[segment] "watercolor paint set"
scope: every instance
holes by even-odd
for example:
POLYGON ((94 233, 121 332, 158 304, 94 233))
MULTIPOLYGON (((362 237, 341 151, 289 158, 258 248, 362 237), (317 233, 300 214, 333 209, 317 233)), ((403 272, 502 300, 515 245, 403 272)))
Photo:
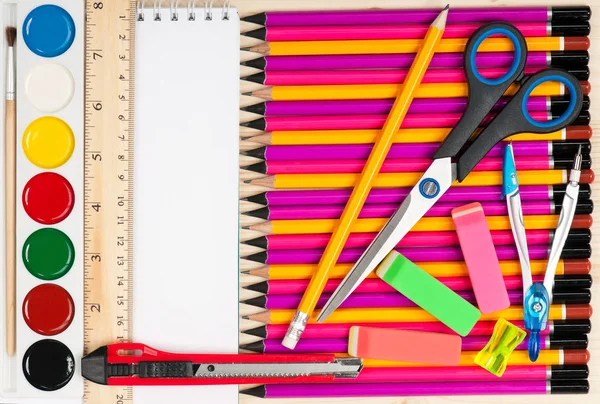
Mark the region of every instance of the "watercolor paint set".
POLYGON ((2 266, 6 275, 1 277, 3 294, 1 315, 2 323, 0 363, 0 397, 7 399, 36 398, 57 399, 83 397, 83 383, 79 364, 83 351, 83 267, 84 97, 84 0, 54 0, 50 3, 38 0, 0 1, 0 15, 4 36, 0 49, 3 60, 0 68, 3 84, 2 110, 4 119, 5 137, 0 155, 4 187, 2 198, 2 266))

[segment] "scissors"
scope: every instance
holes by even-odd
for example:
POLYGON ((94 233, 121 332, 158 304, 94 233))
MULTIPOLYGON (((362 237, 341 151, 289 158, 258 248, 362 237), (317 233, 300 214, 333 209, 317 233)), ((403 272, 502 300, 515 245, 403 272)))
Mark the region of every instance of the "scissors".
POLYGON ((576 78, 565 71, 558 69, 546 69, 523 79, 527 55, 526 41, 517 28, 508 23, 491 23, 477 29, 469 40, 465 49, 464 66, 469 92, 467 108, 459 121, 436 152, 432 163, 405 199, 399 208, 390 218, 329 299, 317 318, 318 323, 324 321, 356 288, 450 187, 456 179, 461 183, 479 162, 498 142, 511 135, 527 132, 544 134, 559 130, 571 124, 577 118, 582 106, 582 89, 576 78), (484 78, 477 69, 476 62, 477 50, 482 42, 493 34, 508 37, 514 47, 514 60, 506 73, 498 78, 484 78), (534 120, 525 106, 533 90, 540 84, 551 81, 560 83, 568 90, 570 99, 567 108, 558 118, 544 122, 534 120), (486 116, 511 85, 520 81, 520 88, 512 98, 470 145, 465 146, 486 116))
POLYGON ((525 328, 530 332, 528 343, 528 354, 531 361, 535 362, 538 358, 540 350, 540 332, 547 328, 549 309, 552 302, 553 293, 552 291, 557 265, 566 241, 575 213, 578 199, 582 160, 581 146, 576 154, 563 200, 562 208, 554 235, 543 282, 533 282, 529 258, 525 228, 523 222, 523 215, 517 175, 512 145, 508 144, 504 152, 503 177, 503 193, 506 197, 508 210, 512 231, 516 244, 521 267, 523 283, 523 299, 525 328))

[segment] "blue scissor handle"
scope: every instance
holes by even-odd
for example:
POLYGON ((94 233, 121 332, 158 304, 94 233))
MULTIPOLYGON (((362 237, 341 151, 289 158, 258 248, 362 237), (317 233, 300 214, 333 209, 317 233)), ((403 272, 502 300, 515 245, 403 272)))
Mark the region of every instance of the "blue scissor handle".
POLYGON ((457 178, 461 182, 475 166, 491 149, 496 144, 507 137, 515 134, 527 132, 543 134, 559 130, 571 124, 578 116, 581 110, 583 101, 583 93, 580 83, 572 74, 560 69, 545 69, 522 80, 521 87, 512 98, 498 114, 478 136, 457 161, 457 178), (527 110, 527 101, 533 90, 541 84, 549 81, 561 83, 564 90, 569 92, 570 101, 568 107, 562 115, 550 121, 535 121, 527 110))
POLYGON ((506 91, 513 82, 522 79, 527 57, 527 45, 524 37, 516 27, 510 24, 497 22, 484 25, 475 31, 466 44, 464 58, 464 69, 469 91, 469 95, 467 107, 462 117, 435 154, 433 158, 455 157, 506 91), (483 41, 490 36, 499 34, 505 36, 514 44, 514 58, 511 66, 503 76, 495 79, 489 79, 482 76, 477 69, 476 62, 477 50, 483 41))
POLYGON ((495 23, 483 26, 474 33, 470 40, 468 45, 465 50, 465 71, 468 76, 468 81, 474 85, 476 80, 486 85, 491 87, 508 84, 509 85, 522 78, 527 56, 527 48, 525 39, 518 29, 512 25, 504 23, 495 23), (505 74, 498 78, 493 79, 483 77, 478 70, 476 63, 477 50, 483 41, 493 35, 502 35, 509 39, 513 44, 514 50, 514 55, 512 64, 505 74))
POLYGON ((526 131, 538 133, 534 128, 538 128, 541 134, 555 131, 567 125, 565 122, 572 120, 578 116, 582 107, 583 99, 582 89, 578 80, 572 75, 564 71, 558 70, 549 74, 547 70, 542 72, 548 74, 536 74, 532 76, 521 86, 519 92, 524 92, 521 103, 521 110, 526 120, 533 127, 526 131), (538 86, 546 82, 558 82, 564 85, 565 91, 569 93, 569 103, 566 109, 558 118, 547 121, 537 121, 532 117, 527 109, 527 102, 533 90, 538 86))

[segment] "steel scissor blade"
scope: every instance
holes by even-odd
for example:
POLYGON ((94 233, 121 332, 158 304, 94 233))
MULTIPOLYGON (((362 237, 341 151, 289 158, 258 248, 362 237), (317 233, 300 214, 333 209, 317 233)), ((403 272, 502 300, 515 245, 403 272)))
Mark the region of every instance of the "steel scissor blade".
POLYGON ((410 192, 397 211, 393 214, 334 292, 319 314, 317 321, 322 322, 344 301, 387 255, 449 188, 456 178, 456 168, 449 157, 434 160, 430 166, 410 192), (432 185, 431 180, 433 180, 438 189, 434 196, 427 196, 423 193, 431 192, 433 189, 422 190, 422 185, 427 182, 432 185))

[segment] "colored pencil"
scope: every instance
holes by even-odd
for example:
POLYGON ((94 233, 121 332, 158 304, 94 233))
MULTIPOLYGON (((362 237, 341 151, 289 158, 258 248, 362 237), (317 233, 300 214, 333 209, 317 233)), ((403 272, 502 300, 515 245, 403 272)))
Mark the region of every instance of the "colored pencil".
MULTIPOLYGON (((418 321, 427 322, 438 321, 435 317, 419 307, 409 308, 364 308, 340 309, 335 311, 326 321, 332 323, 361 322, 367 323, 374 322, 399 321, 413 322, 418 321)), ((576 319, 589 319, 593 310, 590 305, 559 305, 555 304, 549 307, 549 319, 553 320, 576 319)), ((295 310, 270 310, 242 317, 244 319, 261 322, 267 324, 289 324, 294 316, 295 310)), ((491 321, 503 318, 509 321, 523 319, 523 305, 517 305, 489 314, 482 314, 481 321, 491 321)), ((308 320, 309 325, 316 322, 316 316, 311 316, 308 320)))
MULTIPOLYGON (((373 114, 369 115, 328 115, 306 116, 290 116, 261 118, 240 123, 240 126, 261 131, 301 131, 324 130, 344 130, 381 128, 388 116, 384 114, 373 114)), ((425 113, 423 114, 410 114, 406 116, 401 125, 401 129, 421 128, 454 127, 462 117, 462 113, 425 113)), ((559 118, 561 114, 554 114, 544 111, 535 111, 530 114, 537 121, 547 121, 559 118)), ((590 121, 589 111, 581 111, 572 124, 577 125, 589 125, 590 121)), ((493 112, 481 122, 485 126, 497 115, 493 112)))
MULTIPOLYGON (((348 338, 350 327, 358 325, 361 326, 373 326, 381 328, 388 328, 423 331, 455 334, 455 332, 440 322, 422 323, 418 322, 414 323, 408 322, 403 323, 395 322, 388 323, 368 323, 314 324, 306 330, 302 337, 306 339, 335 338, 348 338)), ((591 331, 591 320, 553 320, 549 321, 548 326, 545 330, 541 331, 541 335, 551 335, 558 334, 562 335, 584 333, 589 334, 591 331)), ((275 324, 269 324, 249 329, 243 330, 241 334, 260 338, 279 339, 283 338, 288 326, 275 324)), ((471 336, 491 336, 495 325, 495 321, 478 321, 469 334, 471 336)), ((511 323, 520 328, 524 328, 524 322, 518 320, 511 323)))
MULTIPOLYGON (((336 354, 348 352, 348 338, 338 338, 336 339, 309 339, 299 342, 296 348, 296 353, 336 353, 336 354)), ((559 336, 546 336, 540 339, 540 349, 544 350, 553 349, 587 349, 588 345, 588 339, 586 333, 581 335, 559 336)), ((269 340, 257 341, 250 343, 241 345, 240 349, 257 353, 287 353, 286 348, 281 345, 281 340, 278 339, 274 340, 269 340)), ((490 339, 489 336, 470 336, 462 338, 462 351, 477 351, 483 349, 490 339)), ((519 350, 527 350, 528 341, 524 340, 514 349, 519 350)))
POLYGON ((537 380, 585 380, 589 375, 589 368, 586 364, 574 365, 539 365, 514 365, 507 367, 501 379, 484 369, 478 366, 444 367, 408 367, 386 368, 364 368, 356 379, 338 379, 335 383, 377 383, 420 382, 458 382, 462 381, 473 382, 485 381, 489 382, 508 381, 514 380, 520 382, 524 380, 532 381, 537 380))
MULTIPOLYGON (((265 42, 246 48, 242 48, 242 50, 261 54, 267 56, 329 55, 374 54, 381 54, 416 53, 420 48, 422 39, 384 39, 382 40, 347 40, 325 41, 299 41, 265 42)), ((589 49, 590 41, 588 37, 527 37, 525 39, 528 49, 533 52, 538 51, 584 51, 589 49)), ((510 39, 502 37, 491 37, 482 41, 477 52, 510 52, 515 47, 510 39)), ((450 38, 441 40, 435 52, 450 53, 463 52, 469 38, 450 38)))
MULTIPOLYGON (((359 181, 359 174, 353 173, 343 173, 339 174, 281 174, 243 181, 246 183, 274 189, 320 189, 351 188, 359 181)), ((564 184, 568 182, 568 170, 530 170, 519 172, 519 183, 525 185, 564 184)), ((416 184, 423 173, 380 173, 374 179, 372 188, 408 187, 416 184)), ((453 186, 460 187, 497 185, 502 185, 502 171, 475 171, 461 182, 455 182, 453 186)), ((580 182, 590 184, 594 181, 594 172, 590 170, 582 170, 580 182)))
MULTIPOLYGON (((402 39, 422 39, 428 28, 425 24, 378 25, 362 25, 340 26, 333 25, 311 26, 286 26, 266 27, 244 32, 242 36, 271 42, 286 41, 350 40, 402 39)), ((590 24, 586 21, 574 21, 555 23, 539 21, 537 22, 518 22, 514 24, 524 37, 565 36, 587 36, 590 32, 590 24)), ((469 38, 483 23, 459 23, 457 24, 448 24, 442 38, 469 38)))
POLYGON ((589 384, 588 380, 520 381, 504 381, 500 381, 460 382, 447 382, 443 383, 433 382, 403 383, 340 383, 304 384, 300 385, 290 384, 283 384, 263 385, 240 391, 241 394, 264 398, 324 398, 339 397, 424 396, 503 395, 538 394, 542 395, 555 394, 587 394, 589 390, 589 384))
MULTIPOLYGON (((243 152, 242 155, 270 161, 281 160, 292 161, 305 160, 352 159, 366 159, 373 148, 372 144, 355 144, 347 145, 275 145, 261 147, 243 152)), ((577 152, 581 144, 582 154, 589 155, 591 151, 591 143, 587 140, 562 142, 558 141, 529 141, 517 142, 512 146, 516 157, 529 156, 540 156, 567 157, 572 158, 577 152)), ((440 143, 412 143, 408 144, 393 144, 385 158, 389 159, 426 158, 431 159, 439 147, 440 143)), ((505 144, 504 142, 495 146, 488 152, 487 157, 502 157, 505 144)))
MULTIPOLYGON (((408 70, 393 70, 375 69, 373 70, 317 70, 295 71, 266 71, 250 75, 242 78, 243 81, 256 83, 268 86, 283 85, 326 85, 349 84, 376 84, 399 83, 403 82, 408 70)), ((452 69, 430 69, 424 74, 423 83, 466 82, 464 70, 459 68, 452 69)), ((579 80, 589 80, 589 67, 583 66, 566 69, 579 80)), ((499 77, 505 72, 505 68, 483 68, 478 70, 483 77, 499 77)), ((525 68, 525 75, 531 75, 544 68, 542 65, 525 68)))
MULTIPOLYGON (((438 16, 438 11, 434 9, 413 9, 387 10, 367 9, 369 10, 293 11, 279 11, 265 12, 243 17, 243 21, 270 27, 285 26, 354 25, 409 24, 429 24, 438 16)), ((541 22, 588 21, 591 16, 591 10, 589 6, 577 6, 549 7, 541 6, 539 7, 456 8, 449 12, 448 23, 459 23, 505 21, 513 23, 520 22, 541 22)))
POLYGON ((335 228, 328 244, 320 258, 318 268, 313 275, 300 303, 295 316, 290 319, 290 327, 282 343, 291 350, 300 338, 306 324, 306 320, 312 313, 319 297, 327 281, 329 271, 335 264, 350 233, 352 227, 371 189, 383 162, 392 144, 393 135, 403 121, 433 55, 437 51, 445 25, 449 6, 447 5, 430 26, 424 38, 420 43, 417 55, 401 88, 397 91, 396 99, 382 127, 381 134, 376 140, 363 169, 353 185, 353 190, 335 228))
MULTIPOLYGON (((313 174, 336 173, 356 173, 361 171, 365 161, 348 159, 349 160, 324 160, 302 161, 265 161, 241 167, 242 169, 265 175, 288 174, 313 174)), ((559 168, 565 169, 573 167, 573 159, 566 157, 538 156, 516 157, 516 164, 519 170, 545 170, 559 168)), ((431 163, 431 159, 389 159, 384 161, 380 173, 417 172, 424 172, 431 163)), ((503 159, 496 157, 485 157, 474 167, 474 171, 501 171, 503 166, 503 159)), ((589 156, 583 156, 582 169, 591 169, 591 160, 589 156)))
POLYGON ((525 380, 531 381, 536 380, 585 380, 589 375, 589 369, 586 364, 579 365, 514 365, 507 367, 501 379, 484 369, 478 366, 444 367, 409 367, 387 368, 366 368, 362 370, 356 379, 338 379, 335 383, 383 383, 406 382, 425 382, 438 381, 442 382, 465 381, 473 382, 480 381, 508 381, 512 380, 521 382, 525 380))
MULTIPOLYGON (((590 357, 590 353, 586 350, 545 350, 543 359, 541 356, 536 363, 543 365, 583 364, 588 364, 590 357)), ((407 367, 414 366, 414 363, 400 362, 383 360, 365 359, 363 363, 365 367, 407 367)), ((512 353, 508 361, 508 365, 532 365, 529 359, 526 351, 517 351, 512 353)), ((472 366, 478 351, 462 351, 459 366, 472 366)), ((347 354, 340 354, 339 357, 347 357, 347 354)), ((435 367, 435 365, 421 365, 424 366, 435 367)))
MULTIPOLYGON (((405 307, 412 307, 416 306, 413 302, 404 296, 398 293, 368 293, 362 294, 358 293, 349 296, 347 300, 342 303, 341 308, 348 308, 405 307)), ((301 299, 301 295, 263 295, 242 301, 241 303, 252 306, 270 310, 281 309, 291 309, 296 307, 301 299)), ((591 294, 589 290, 583 290, 575 292, 560 292, 553 296, 553 302, 556 304, 589 304, 591 300, 591 294)), ((512 306, 522 304, 523 300, 523 294, 521 290, 511 290, 507 292, 512 306)), ((458 294, 466 300, 476 305, 476 300, 472 291, 459 291, 458 294)), ((323 294, 317 304, 316 308, 322 308, 327 300, 328 294, 323 294)), ((347 350, 345 350, 333 352, 342 352, 347 350)))
MULTIPOLYGON (((306 145, 365 144, 372 143, 380 130, 374 129, 368 130, 322 131, 278 131, 242 138, 245 140, 266 145, 306 145)), ((591 138, 592 132, 590 126, 570 126, 562 130, 546 134, 524 133, 508 137, 506 141, 541 141, 564 140, 587 140, 591 138)), ((451 128, 428 128, 426 129, 400 129, 394 134, 393 143, 420 143, 443 142, 451 128)), ((412 105, 418 101, 414 100, 412 105)))
MULTIPOLYGON (((243 244, 257 248, 273 250, 308 249, 324 248, 329 238, 328 234, 307 234, 301 235, 292 234, 288 235, 269 235, 243 241, 243 244)), ((442 247, 460 245, 455 231, 435 232, 411 232, 396 245, 400 247, 422 247, 429 246, 442 247)), ((527 237, 528 245, 549 245, 553 242, 554 230, 527 230, 527 237)), ((345 248, 356 248, 367 247, 375 237, 375 233, 352 233, 345 245, 345 248)), ((585 244, 591 242, 591 229, 571 229, 567 238, 567 244, 585 244)), ((514 245, 514 239, 511 231, 500 230, 491 232, 494 245, 514 245)), ((314 268, 305 268, 310 274, 314 268)), ((520 274, 520 268, 515 268, 516 272, 520 274)), ((345 265, 346 272, 351 268, 345 265)), ((365 205, 369 207, 378 205, 365 205)), ((490 202, 482 202, 486 204, 490 202)))
MULTIPOLYGON (((310 206, 281 206, 265 207, 252 211, 244 212, 242 217, 252 217, 264 220, 297 220, 320 219, 339 218, 343 205, 312 205, 310 206)), ((547 201, 524 201, 522 206, 524 215, 543 215, 560 213, 563 204, 547 201)), ((397 204, 374 204, 364 206, 359 215, 362 218, 390 217, 397 209, 397 204)), ((433 217, 450 216, 452 209, 462 206, 464 203, 450 202, 440 202, 431 208, 425 215, 433 217)), ((486 216, 502 216, 508 214, 506 204, 501 201, 483 201, 482 205, 486 216)), ((594 206, 592 200, 578 200, 576 214, 592 214, 594 206)))
MULTIPOLYGON (((248 226, 243 228, 264 234, 300 234, 331 233, 339 221, 335 219, 320 219, 318 220, 277 220, 248 226)), ((455 227, 450 217, 424 217, 412 228, 411 232, 422 231, 452 231, 455 227)), ((555 229, 558 221, 558 215, 536 215, 524 217, 526 229, 555 229)), ((388 218, 371 218, 367 219, 356 219, 351 231, 357 233, 379 232, 388 218)), ((491 230, 507 230, 511 227, 507 216, 487 216, 487 223, 491 230)), ((592 224, 592 217, 588 215, 576 215, 572 225, 574 229, 590 228, 592 224)))
MULTIPOLYGON (((312 100, 375 99, 393 98, 402 88, 402 84, 366 84, 362 85, 329 85, 307 86, 272 86, 249 92, 242 95, 257 97, 267 100, 279 100, 283 101, 296 100, 312 100)), ((420 85, 415 92, 415 98, 451 98, 468 96, 468 88, 466 83, 426 83, 420 85)), ((556 82, 544 82, 533 89, 531 94, 535 96, 560 96, 565 94, 564 84, 556 82)), ((582 80, 581 84, 584 95, 588 95, 591 89, 590 83, 582 80)), ((506 94, 513 96, 518 88, 516 83, 509 87, 506 94)))
MULTIPOLYGON (((311 115, 329 115, 382 114, 388 113, 394 99, 372 99, 374 100, 300 101, 270 101, 249 105, 241 108, 242 111, 264 116, 311 115)), ((415 99, 409 108, 409 113, 427 113, 433 110, 439 113, 450 113, 465 112, 467 98, 453 98, 445 99, 415 99)), ((529 111, 549 111, 554 113, 563 112, 570 102, 569 98, 564 96, 538 96, 529 98, 526 105, 529 111)), ((497 110, 505 106, 510 98, 504 96, 493 108, 497 110)), ((589 96, 584 96, 581 110, 589 110, 590 102, 589 96)), ((379 73, 387 70, 374 70, 379 73)), ((340 72, 356 72, 350 70, 340 72)))
MULTIPOLYGON (((291 70, 295 71, 304 70, 347 69, 394 69, 409 68, 414 58, 414 54, 380 54, 378 55, 317 55, 295 56, 267 56, 245 61, 240 65, 262 70, 291 70)), ((527 56, 526 67, 537 66, 570 68, 576 66, 586 66, 589 62, 589 53, 585 51, 553 51, 549 52, 529 52, 527 56)), ((482 68, 510 67, 514 59, 514 52, 483 52, 477 54, 476 59, 477 67, 482 68)), ((429 68, 458 68, 463 67, 464 53, 446 53, 434 55, 429 68)))
MULTIPOLYGON (((309 281, 303 280, 269 280, 257 283, 242 285, 243 289, 271 295, 276 294, 299 294, 303 293, 309 281)), ((568 291, 584 289, 590 289, 593 280, 589 274, 573 275, 556 277, 553 290, 556 292, 561 291, 568 291)), ((367 278, 359 285, 354 293, 392 293, 396 290, 380 279, 376 278, 367 278)), ((467 290, 473 290, 468 276, 461 277, 445 277, 437 279, 453 291, 467 290)), ((507 289, 517 289, 522 288, 522 280, 521 276, 504 276, 504 281, 507 289)), ((323 293, 332 293, 342 280, 340 279, 330 279, 325 286, 323 293)), ((543 279, 543 276, 533 276, 534 283, 543 279)))
MULTIPOLYGON (((242 265, 242 273, 267 279, 274 280, 283 280, 308 279, 316 267, 310 264, 294 264, 292 265, 272 265, 254 266, 247 268, 243 268, 247 265, 242 265)), ((434 277, 465 277, 469 275, 465 262, 449 261, 451 262, 420 262, 418 266, 434 277)), ((564 261, 560 259, 556 275, 589 274, 591 265, 589 261, 584 259, 580 260, 569 259, 564 261)), ((520 266, 518 261, 500 261, 500 268, 504 276, 516 276, 521 274, 520 266)), ((345 276, 352 265, 339 263, 335 266, 329 279, 339 279, 345 276)), ((547 262, 545 261, 531 260, 531 270, 533 275, 544 275, 547 262)), ((368 278, 376 278, 378 277, 373 273, 368 275, 368 278)), ((244 260, 243 264, 249 263, 244 260)))
MULTIPOLYGON (((258 193, 242 198, 243 201, 264 205, 275 206, 300 205, 345 204, 351 190, 291 190, 289 191, 270 191, 258 193)), ((496 201, 502 199, 502 187, 486 186, 485 187, 451 188, 443 195, 439 202, 449 202, 496 201)), ((539 185, 535 186, 520 186, 520 193, 522 200, 544 200, 549 199, 557 202, 562 201, 565 193, 565 185, 539 185)), ((372 189, 367 199, 366 204, 389 203, 401 203, 409 192, 411 188, 387 188, 385 189, 372 189)), ((578 198, 591 199, 591 188, 589 184, 581 184, 578 198)))
MULTIPOLYGON (((314 264, 318 263, 323 253, 323 249, 311 249, 307 250, 293 249, 291 250, 276 250, 261 252, 241 257, 246 260, 269 265, 308 264, 314 264)), ((413 262, 447 262, 464 260, 461 248, 457 246, 452 247, 396 247, 395 250, 399 252, 413 262)), ((561 254, 561 259, 586 259, 591 257, 591 245, 566 245, 561 254)), ((516 246, 509 245, 495 246, 496 254, 499 260, 517 260, 519 256, 516 246)), ((344 248, 338 258, 337 263, 355 263, 360 257, 366 248, 356 248, 352 249, 344 248)), ((536 260, 543 260, 548 258, 550 246, 544 245, 533 245, 529 247, 529 258, 536 260)))

